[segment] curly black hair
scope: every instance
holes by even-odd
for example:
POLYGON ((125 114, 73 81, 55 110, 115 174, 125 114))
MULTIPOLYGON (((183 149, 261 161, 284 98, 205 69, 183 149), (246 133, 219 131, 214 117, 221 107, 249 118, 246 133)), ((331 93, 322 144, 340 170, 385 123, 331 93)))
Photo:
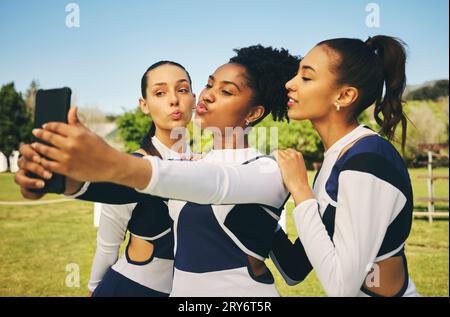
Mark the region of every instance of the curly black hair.
POLYGON ((265 47, 260 44, 233 50, 237 55, 232 57, 229 62, 238 64, 244 66, 247 72, 248 86, 254 90, 252 105, 262 105, 265 110, 265 114, 251 125, 255 125, 264 119, 270 113, 272 113, 273 119, 277 121, 282 121, 287 118, 287 105, 288 99, 285 87, 286 82, 296 75, 300 58, 292 55, 285 48, 277 49, 270 47, 265 47))

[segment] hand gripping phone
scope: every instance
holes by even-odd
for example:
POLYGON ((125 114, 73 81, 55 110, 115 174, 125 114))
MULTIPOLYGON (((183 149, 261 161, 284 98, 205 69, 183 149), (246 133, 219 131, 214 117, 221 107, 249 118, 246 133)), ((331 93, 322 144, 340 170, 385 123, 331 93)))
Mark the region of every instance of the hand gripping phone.
MULTIPOLYGON (((71 89, 66 87, 58 89, 38 90, 36 96, 35 114, 34 123, 34 128, 42 128, 42 125, 49 122, 62 122, 67 123, 67 117, 70 106, 71 94, 71 89)), ((36 193, 63 193, 65 190, 65 185, 66 181, 64 176, 53 173, 52 178, 48 180, 44 180, 45 184, 45 187, 41 189, 33 189, 32 191, 36 193)), ((39 139, 35 138, 35 141, 49 145, 49 144, 39 139)), ((34 175, 32 177, 40 178, 38 176, 34 175)))

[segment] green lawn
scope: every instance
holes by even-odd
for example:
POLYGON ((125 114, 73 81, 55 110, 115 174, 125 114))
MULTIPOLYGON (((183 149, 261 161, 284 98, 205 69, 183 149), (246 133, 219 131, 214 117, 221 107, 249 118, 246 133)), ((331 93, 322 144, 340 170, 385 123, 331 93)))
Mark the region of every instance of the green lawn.
MULTIPOLYGON (((18 189, 18 185, 14 183, 12 174, 6 173, 0 173, 0 201, 28 201, 22 197, 18 189)), ((58 199, 62 198, 56 194, 51 194, 44 196, 43 200, 49 200, 58 199)))
MULTIPOLYGON (((96 230, 93 226, 93 207, 91 203, 74 201, 49 205, 15 206, 0 205, 0 228, 1 232, 0 249, 0 296, 85 296, 87 292, 86 286, 89 278, 90 268, 95 250, 96 230), (80 287, 66 287, 67 272, 65 267, 71 263, 78 264, 80 271, 80 287)), ((447 220, 430 223, 424 220, 416 219, 406 249, 409 265, 410 273, 420 293, 424 296, 449 296, 449 224, 447 220)), ((273 267, 272 263, 267 261, 274 274, 278 288, 283 296, 324 296, 315 274, 310 274, 306 281, 294 287, 288 287, 273 267)), ((0 174, 0 201, 22 201, 18 188, 13 182, 11 174, 0 174)), ((426 196, 426 181, 417 179, 417 175, 426 175, 426 169, 410 170, 416 197, 426 196)), ((289 202, 287 224, 290 238, 294 239, 296 235, 291 215, 293 204, 289 202)), ((448 180, 436 184, 435 196, 448 196, 448 180)), ((435 175, 448 175, 448 169, 435 170, 435 175)), ((448 210, 448 204, 443 204, 440 208, 448 210)), ((59 197, 52 195, 52 200, 59 197)))

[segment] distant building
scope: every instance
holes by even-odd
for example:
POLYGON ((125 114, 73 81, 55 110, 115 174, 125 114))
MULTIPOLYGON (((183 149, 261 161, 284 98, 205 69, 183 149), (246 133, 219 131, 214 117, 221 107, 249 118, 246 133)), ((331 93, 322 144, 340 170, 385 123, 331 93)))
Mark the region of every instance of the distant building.
POLYGON ((9 158, 9 162, 10 170, 12 173, 17 173, 19 169, 18 164, 19 155, 19 151, 15 150, 16 151, 13 151, 9 158))
POLYGON ((6 156, 1 152, 0 153, 0 173, 5 172, 8 170, 8 161, 6 156))
POLYGON ((124 148, 124 144, 119 135, 119 131, 117 126, 116 123, 94 123, 89 125, 89 129, 101 137, 109 144, 118 150, 123 151, 125 147, 124 148))

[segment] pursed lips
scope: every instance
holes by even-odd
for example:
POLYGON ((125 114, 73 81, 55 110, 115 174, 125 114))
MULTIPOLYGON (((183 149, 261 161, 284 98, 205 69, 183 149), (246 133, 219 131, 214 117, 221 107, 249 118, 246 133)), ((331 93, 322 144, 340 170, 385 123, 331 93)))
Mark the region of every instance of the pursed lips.
POLYGON ((173 112, 170 115, 171 118, 175 120, 177 120, 181 118, 183 113, 181 111, 177 110, 173 112))
POLYGON ((198 103, 196 107, 196 112, 199 114, 203 114, 207 112, 208 110, 208 109, 205 103, 201 101, 201 102, 198 103))

